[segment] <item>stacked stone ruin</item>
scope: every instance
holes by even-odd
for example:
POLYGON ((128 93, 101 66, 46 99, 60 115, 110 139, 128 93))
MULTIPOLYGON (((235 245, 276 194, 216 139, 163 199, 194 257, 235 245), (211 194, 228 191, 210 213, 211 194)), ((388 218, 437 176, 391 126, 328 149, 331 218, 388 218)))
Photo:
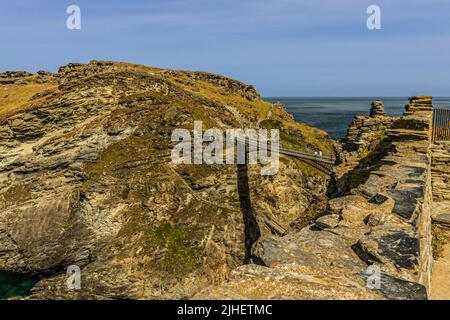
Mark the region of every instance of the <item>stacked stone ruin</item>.
POLYGON ((395 121, 400 118, 394 117, 385 117, 384 104, 380 99, 373 101, 369 116, 356 116, 348 129, 346 138, 342 139, 346 148, 343 152, 358 153, 365 149, 369 149, 375 145, 379 140, 383 138, 385 130, 391 127, 395 121))
POLYGON ((404 115, 406 116, 411 115, 417 115, 417 112, 428 112, 432 111, 432 97, 430 96, 416 96, 409 99, 409 103, 406 107, 406 111, 404 115))
POLYGON ((383 101, 379 100, 374 100, 371 105, 370 116, 371 117, 376 117, 385 116, 384 105, 383 101))

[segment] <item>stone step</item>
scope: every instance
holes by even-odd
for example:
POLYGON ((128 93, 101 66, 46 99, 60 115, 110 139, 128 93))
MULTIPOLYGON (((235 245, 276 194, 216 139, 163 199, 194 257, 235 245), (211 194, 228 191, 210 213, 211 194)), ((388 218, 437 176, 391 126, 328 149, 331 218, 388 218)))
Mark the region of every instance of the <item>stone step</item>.
POLYGON ((450 226, 450 201, 442 201, 440 202, 434 202, 433 204, 432 211, 432 215, 431 215, 433 223, 441 224, 443 225, 450 226))
POLYGON ((428 140, 428 131, 422 131, 403 129, 388 129, 390 130, 386 130, 386 135, 392 139, 393 141, 414 140, 428 140))
POLYGON ((450 213, 442 213, 438 214, 432 215, 432 219, 434 223, 436 223, 450 226, 450 213))

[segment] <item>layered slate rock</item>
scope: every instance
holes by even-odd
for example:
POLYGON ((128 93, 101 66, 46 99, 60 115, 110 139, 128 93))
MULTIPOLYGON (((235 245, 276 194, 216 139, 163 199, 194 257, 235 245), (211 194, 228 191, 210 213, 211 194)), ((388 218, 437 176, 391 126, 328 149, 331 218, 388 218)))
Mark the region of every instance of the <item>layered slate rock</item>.
POLYGON ((0 73, 0 85, 17 84, 23 84, 27 82, 32 76, 32 74, 25 71, 6 71, 8 72, 4 72, 0 73))
POLYGON ((418 112, 422 112, 423 111, 428 112, 432 111, 432 97, 430 96, 414 96, 410 98, 409 99, 409 104, 404 108, 406 109, 405 116, 414 115, 414 117, 417 117, 418 112))
POLYGON ((383 101, 379 100, 374 100, 371 104, 370 117, 374 117, 385 116, 384 104, 383 101))
POLYGON ((435 201, 433 202, 432 213, 432 219, 434 223, 440 224, 447 227, 450 227, 450 201, 435 201))
POLYGON ((393 125, 397 118, 393 117, 386 117, 382 115, 377 115, 376 117, 368 116, 356 116, 349 127, 346 137, 342 139, 343 147, 343 151, 352 152, 359 152, 363 149, 373 148, 380 142, 384 135, 384 132, 393 125))
POLYGON ((435 142, 432 146, 432 163, 431 172, 432 176, 433 198, 436 202, 450 202, 450 141, 445 142, 435 142))
POLYGON ((250 264, 238 268, 232 271, 228 281, 219 286, 211 286, 201 291, 194 296, 194 299, 260 299, 307 300, 316 299, 339 300, 384 299, 384 297, 371 290, 367 289, 365 277, 362 275, 358 276, 358 280, 353 279, 349 280, 339 273, 333 274, 322 269, 295 264, 285 264, 269 268, 258 265, 250 264))
POLYGON ((347 186, 340 183, 348 181, 345 177, 353 171, 364 170, 366 165, 362 160, 366 162, 375 162, 381 159, 387 144, 386 137, 386 131, 392 128, 399 119, 399 117, 390 117, 385 115, 383 103, 381 100, 374 100, 372 104, 369 116, 355 116, 348 129, 346 137, 339 140, 335 148, 336 152, 341 163, 335 170, 338 180, 337 188, 339 192, 346 192, 347 186))
MULTIPOLYGON (((424 106, 429 104, 428 97, 415 97, 410 99, 410 106, 400 119, 389 119, 391 125, 385 128, 387 153, 380 159, 366 168, 369 172, 368 178, 345 195, 330 200, 325 214, 313 225, 283 237, 265 237, 259 240, 253 249, 254 261, 266 267, 251 265, 238 268, 228 281, 218 286, 211 287, 195 296, 201 298, 228 298, 233 296, 248 299, 263 299, 268 291, 270 297, 292 299, 326 299, 330 297, 353 299, 426 299, 430 283, 432 256, 431 250, 430 215, 431 204, 429 134, 430 109, 424 106), (369 266, 380 271, 380 287, 375 288, 367 284, 371 278, 369 266)), ((361 137, 361 130, 354 128, 355 132, 349 132, 355 137, 361 137)))
POLYGON ((433 222, 434 222, 448 226, 450 226, 450 213, 437 213, 432 215, 433 222))
POLYGON ((332 214, 330 215, 326 215, 321 217, 315 221, 315 225, 319 228, 324 229, 332 229, 338 226, 340 220, 340 216, 336 214, 332 214))
MULTIPOLYGON (((394 277, 383 272, 381 272, 379 293, 380 291, 384 297, 384 298, 392 300, 427 300, 428 298, 427 290, 424 286, 417 283, 394 277)), ((370 282, 372 274, 365 274, 367 281, 370 282)))
POLYGON ((325 268, 331 265, 340 266, 342 272, 347 271, 350 273, 359 271, 366 269, 365 264, 356 259, 356 256, 352 249, 348 247, 344 239, 331 231, 326 230, 322 231, 317 231, 310 228, 306 228, 298 232, 291 233, 286 236, 281 238, 272 236, 261 239, 255 245, 253 249, 253 253, 264 265, 269 267, 277 265, 294 263, 311 267, 321 267, 325 268))
POLYGON ((390 268, 390 272, 393 273, 400 269, 417 270, 419 255, 419 241, 412 227, 392 224, 384 224, 379 226, 372 228, 370 232, 362 237, 357 244, 357 251, 362 259, 369 264, 377 263, 382 263, 390 268))

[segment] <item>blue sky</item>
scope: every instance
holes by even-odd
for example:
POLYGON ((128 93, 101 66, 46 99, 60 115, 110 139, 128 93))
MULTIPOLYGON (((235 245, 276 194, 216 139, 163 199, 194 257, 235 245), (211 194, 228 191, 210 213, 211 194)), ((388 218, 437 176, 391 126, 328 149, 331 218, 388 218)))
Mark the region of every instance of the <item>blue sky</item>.
POLYGON ((40 0, 0 0, 0 33, 1 37, 0 70, 56 71, 58 66, 71 62, 87 62, 93 59, 124 61, 167 68, 207 71, 226 75, 254 85, 263 96, 404 96, 423 94, 450 96, 450 1, 446 0, 193 0, 151 0, 147 1, 91 0, 40 0), (80 5, 82 16, 82 30, 68 30, 66 26, 66 8, 72 4, 80 5), (367 7, 373 3, 381 7, 382 30, 368 30, 366 26, 367 7))

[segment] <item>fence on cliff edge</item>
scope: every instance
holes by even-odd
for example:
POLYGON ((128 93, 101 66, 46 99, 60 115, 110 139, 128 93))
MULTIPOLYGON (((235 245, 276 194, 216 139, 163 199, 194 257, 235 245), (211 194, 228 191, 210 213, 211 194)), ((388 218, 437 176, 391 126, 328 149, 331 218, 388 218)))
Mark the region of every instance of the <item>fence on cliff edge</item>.
POLYGON ((432 132, 432 142, 439 141, 450 141, 450 109, 433 109, 432 132))

